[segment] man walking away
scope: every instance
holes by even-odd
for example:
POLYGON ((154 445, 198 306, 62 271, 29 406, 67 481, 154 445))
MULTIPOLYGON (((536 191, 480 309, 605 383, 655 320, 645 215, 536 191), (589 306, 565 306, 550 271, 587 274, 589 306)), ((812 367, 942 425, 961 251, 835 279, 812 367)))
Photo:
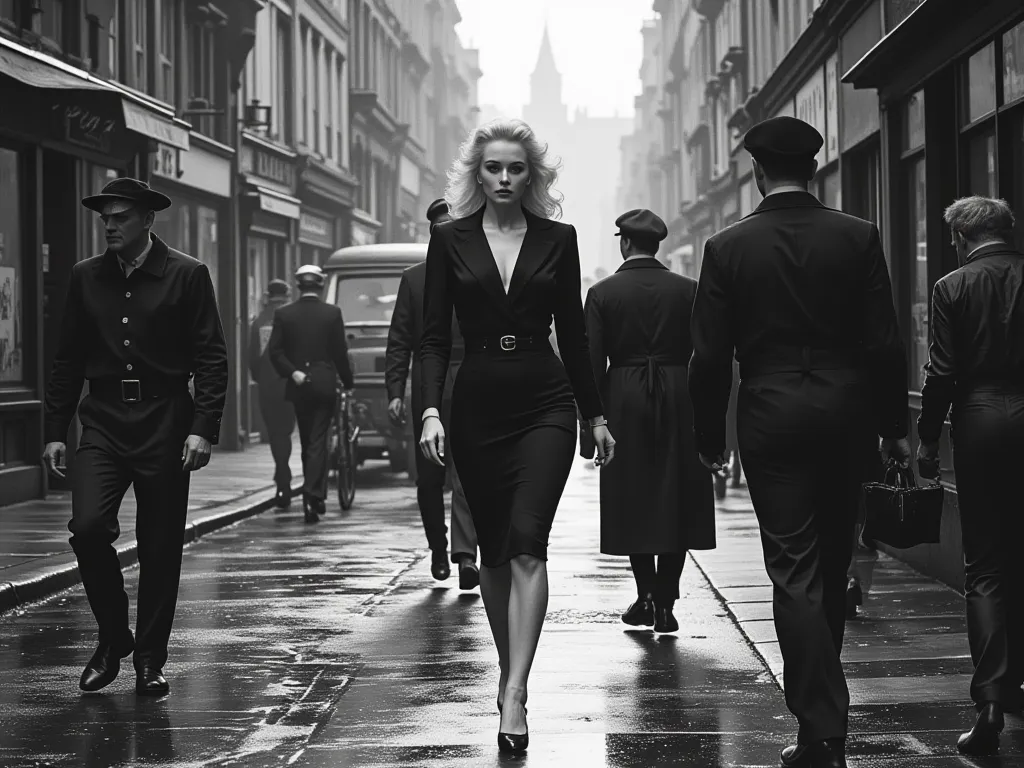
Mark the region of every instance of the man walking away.
POLYGON ((825 207, 807 191, 823 139, 812 126, 795 118, 777 117, 750 128, 743 142, 752 156, 756 183, 765 199, 751 215, 711 237, 706 243, 691 323, 694 350, 689 373, 699 453, 706 465, 720 472, 725 444, 725 414, 730 391, 734 350, 742 379, 738 399, 738 438, 748 486, 760 527, 767 572, 774 585, 774 617, 784 663, 786 702, 800 724, 797 744, 782 751, 784 766, 844 767, 849 695, 840 659, 845 623, 845 587, 862 482, 878 457, 879 435, 883 461, 892 456, 908 466, 906 356, 899 334, 888 273, 877 228, 873 224, 825 207))
POLYGON ((289 463, 292 449, 292 435, 296 424, 294 407, 285 397, 286 380, 280 377, 272 365, 267 352, 276 310, 289 302, 289 286, 284 280, 275 279, 269 282, 264 308, 251 324, 248 357, 249 369, 252 377, 257 383, 260 413, 267 433, 275 467, 274 481, 276 485, 275 505, 282 509, 288 507, 290 502, 292 477, 289 463))
POLYGON ((687 550, 715 548, 714 492, 711 475, 698 459, 693 432, 692 410, 687 385, 687 367, 691 354, 689 322, 697 281, 671 272, 654 257, 668 231, 663 221, 649 210, 636 209, 617 218, 623 262, 615 274, 592 286, 586 299, 585 312, 592 363, 611 430, 615 432, 621 459, 601 469, 601 553, 629 556, 639 596, 621 618, 627 625, 653 626, 656 633, 676 632, 679 626, 673 612, 687 550))
POLYGON ((110 684, 119 674, 120 660, 134 652, 137 694, 162 696, 170 690, 163 673, 179 587, 190 473, 205 466, 218 439, 228 383, 227 353, 212 280, 205 264, 170 248, 150 232, 156 212, 170 207, 171 200, 136 179, 120 178, 108 183, 100 194, 85 198, 82 205, 101 214, 108 250, 73 266, 57 349, 45 397, 45 464, 51 473, 64 478, 67 432, 77 407, 82 432, 73 472, 71 538, 85 591, 99 627, 99 645, 79 680, 82 691, 96 691, 110 684), (140 570, 136 636, 129 630, 128 599, 114 543, 119 534, 117 514, 128 487, 133 485, 138 505, 136 532, 140 570), (84 379, 89 381, 89 394, 79 403, 84 379), (191 376, 195 398, 188 391, 191 376))
POLYGON ((302 449, 304 518, 306 523, 316 523, 325 512, 328 470, 328 442, 330 425, 337 405, 337 381, 339 377, 345 390, 353 389, 353 377, 349 361, 342 309, 322 302, 322 295, 326 282, 326 274, 317 265, 304 265, 297 270, 295 279, 300 295, 298 300, 276 310, 268 350, 271 364, 281 377, 285 378, 285 397, 294 404, 302 449))
MULTIPOLYGON (((449 577, 447 528, 445 524, 444 491, 446 469, 452 484, 452 542, 451 561, 458 564, 460 588, 466 590, 475 588, 479 583, 479 571, 476 565, 477 539, 469 508, 449 449, 445 469, 426 459, 421 451, 415 452, 417 497, 424 529, 432 555, 431 571, 434 578, 443 581, 449 577)), ((411 365, 413 414, 421 414, 419 375, 419 349, 422 332, 422 310, 426 271, 425 261, 405 269, 402 276, 388 338, 385 376, 389 400, 389 415, 396 424, 404 420, 404 395, 411 365)), ((446 425, 450 407, 452 386, 464 353, 464 343, 453 312, 452 335, 452 354, 442 402, 442 421, 446 425)), ((428 207, 427 216, 432 234, 435 227, 449 218, 447 202, 439 198, 428 207)), ((422 428, 422 420, 414 418, 414 440, 418 443, 422 428)))

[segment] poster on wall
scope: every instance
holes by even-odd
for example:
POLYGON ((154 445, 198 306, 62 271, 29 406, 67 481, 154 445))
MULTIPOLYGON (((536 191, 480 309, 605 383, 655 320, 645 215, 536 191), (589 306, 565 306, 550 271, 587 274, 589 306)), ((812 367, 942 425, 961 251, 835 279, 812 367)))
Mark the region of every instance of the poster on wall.
POLYGON ((17 342, 17 331, 15 319, 17 310, 16 301, 16 270, 11 267, 0 267, 0 380, 7 381, 19 378, 20 374, 18 362, 19 346, 17 342))

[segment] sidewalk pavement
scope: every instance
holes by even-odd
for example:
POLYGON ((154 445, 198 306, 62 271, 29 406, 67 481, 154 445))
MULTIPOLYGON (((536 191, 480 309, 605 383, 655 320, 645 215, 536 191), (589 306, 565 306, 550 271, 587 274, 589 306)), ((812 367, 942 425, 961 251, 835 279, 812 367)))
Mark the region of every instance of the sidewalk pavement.
MULTIPOLYGON (((70 536, 67 525, 71 517, 71 493, 52 493, 46 500, 35 500, 0 508, 0 613, 29 602, 37 601, 80 582, 76 559, 68 541, 70 536)), ((192 474, 185 537, 186 544, 208 533, 265 510, 272 505, 275 488, 273 481, 274 466, 268 444, 256 444, 241 452, 215 452, 208 466, 192 474)), ((134 490, 130 489, 124 500, 119 517, 121 534, 115 546, 123 568, 137 562, 135 530, 137 508, 134 490)), ((293 473, 293 492, 301 489, 302 472, 299 443, 295 438, 290 465, 293 473)))

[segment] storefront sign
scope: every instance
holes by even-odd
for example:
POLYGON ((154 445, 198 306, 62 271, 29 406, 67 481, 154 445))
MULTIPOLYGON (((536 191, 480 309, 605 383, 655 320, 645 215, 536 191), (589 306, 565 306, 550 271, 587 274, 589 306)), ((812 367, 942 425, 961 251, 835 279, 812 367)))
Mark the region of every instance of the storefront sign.
POLYGON ((125 98, 122 103, 126 128, 150 138, 186 151, 189 149, 189 131, 179 125, 172 122, 170 118, 164 118, 125 98))
POLYGON ((277 215, 292 219, 299 219, 301 212, 299 203, 273 195, 263 191, 259 192, 260 209, 269 213, 273 213, 277 215))
POLYGON ((153 159, 153 174, 219 197, 229 197, 231 193, 231 160, 205 150, 194 144, 188 152, 181 152, 170 146, 159 144, 153 159))
POLYGON ((300 213, 299 224, 299 240, 302 242, 330 249, 334 249, 334 229, 333 222, 325 218, 304 211, 300 213))
POLYGON ((242 146, 240 165, 243 171, 291 188, 295 186, 295 169, 293 164, 289 161, 252 146, 242 146))
POLYGON ((351 242, 352 246, 369 245, 376 243, 376 230, 361 224, 354 220, 351 223, 351 242))
POLYGON ((157 151, 153 153, 152 174, 174 180, 178 179, 180 175, 178 163, 178 158, 179 150, 168 145, 158 144, 157 151))
MULTIPOLYGON (((821 69, 806 82, 796 95, 796 117, 816 128, 822 136, 826 137, 825 71, 821 69)), ((819 169, 824 167, 826 160, 824 144, 816 157, 819 169)))
POLYGON ((825 139, 825 159, 826 165, 839 158, 838 103, 839 68, 838 54, 834 53, 827 61, 825 67, 826 90, 825 94, 826 104, 825 129, 824 135, 825 139))
POLYGON ((117 119, 103 113, 98 107, 84 103, 70 96, 52 104, 52 110, 62 123, 64 131, 63 138, 71 143, 108 153, 111 148, 111 141, 118 124, 117 119))

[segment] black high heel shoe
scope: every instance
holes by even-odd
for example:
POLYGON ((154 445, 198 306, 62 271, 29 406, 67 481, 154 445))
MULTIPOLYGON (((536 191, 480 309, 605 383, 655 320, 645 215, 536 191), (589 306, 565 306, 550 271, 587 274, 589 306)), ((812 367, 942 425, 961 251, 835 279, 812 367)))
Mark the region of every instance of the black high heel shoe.
MULTIPOLYGON (((499 731, 497 738, 498 746, 500 752, 511 754, 522 754, 527 750, 529 743, 529 735, 527 726, 527 732, 523 734, 512 734, 499 731)), ((527 707, 523 705, 524 717, 527 713, 527 707)), ((499 701, 499 713, 502 709, 502 705, 499 701)))
POLYGON ((980 711, 975 726, 968 732, 961 735, 957 744, 958 752, 972 756, 987 756, 997 754, 999 749, 999 735, 1004 726, 1004 720, 1002 708, 997 702, 987 702, 980 711))

